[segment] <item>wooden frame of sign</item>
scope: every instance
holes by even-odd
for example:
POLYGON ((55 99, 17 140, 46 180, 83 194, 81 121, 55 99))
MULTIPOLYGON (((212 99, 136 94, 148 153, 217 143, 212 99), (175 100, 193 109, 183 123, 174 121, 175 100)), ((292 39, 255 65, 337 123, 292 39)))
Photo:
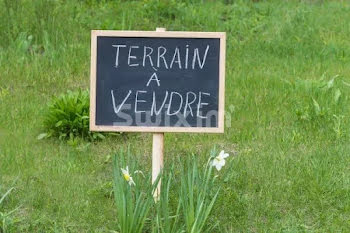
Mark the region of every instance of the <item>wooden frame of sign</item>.
POLYGON ((122 31, 100 30, 93 30, 91 33, 91 66, 90 75, 91 73, 90 82, 90 131, 138 132, 152 132, 156 133, 165 132, 182 132, 205 133, 224 133, 224 112, 225 90, 225 70, 226 36, 225 32, 193 32, 171 31, 166 31, 162 32, 156 31, 122 31), (219 63, 218 108, 217 127, 182 127, 160 126, 155 127, 151 126, 125 126, 103 125, 97 125, 95 121, 96 115, 96 90, 97 74, 96 76, 97 68, 97 36, 106 37, 115 37, 150 38, 209 38, 220 39, 219 63))

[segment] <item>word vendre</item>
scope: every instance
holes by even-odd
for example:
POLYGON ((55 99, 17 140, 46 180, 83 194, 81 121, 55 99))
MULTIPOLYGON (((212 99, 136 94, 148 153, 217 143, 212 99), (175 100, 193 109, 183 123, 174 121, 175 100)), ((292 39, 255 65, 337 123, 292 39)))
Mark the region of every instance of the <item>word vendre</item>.
MULTIPOLYGON (((161 81, 156 72, 159 68, 168 70, 171 69, 193 69, 191 70, 202 69, 205 67, 207 57, 210 47, 208 44, 201 52, 199 48, 192 48, 188 45, 182 47, 177 47, 171 50, 161 46, 155 48, 146 46, 140 46, 116 44, 111 46, 115 48, 115 67, 117 70, 120 66, 120 58, 124 59, 127 58, 127 66, 132 67, 145 67, 149 66, 153 68, 155 72, 150 76, 145 86, 147 87, 152 84, 159 86, 161 86, 161 81)), ((198 117, 199 118, 208 118, 201 115, 201 108, 209 104, 204 99, 209 97, 211 93, 201 92, 195 93, 191 91, 181 93, 174 91, 166 91, 162 96, 162 100, 159 104, 157 109, 157 100, 159 97, 155 91, 149 92, 146 90, 129 90, 123 100, 118 104, 115 97, 115 91, 111 90, 111 95, 114 111, 117 115, 130 98, 133 101, 135 113, 140 113, 147 112, 144 110, 139 110, 141 104, 143 105, 147 104, 151 115, 158 115, 162 112, 169 116, 181 113, 185 118, 189 115, 198 117), (151 95, 151 98, 145 98, 145 95, 151 95), (151 99, 151 101, 146 102, 146 99, 151 99)), ((142 105, 142 109, 145 109, 142 105)))

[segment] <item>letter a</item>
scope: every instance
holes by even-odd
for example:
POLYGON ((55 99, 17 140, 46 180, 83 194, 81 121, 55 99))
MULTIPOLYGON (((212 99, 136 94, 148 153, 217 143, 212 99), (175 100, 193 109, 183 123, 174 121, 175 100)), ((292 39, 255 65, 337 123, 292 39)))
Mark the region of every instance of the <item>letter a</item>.
POLYGON ((146 86, 150 86, 149 85, 152 80, 156 81, 158 86, 160 86, 160 80, 158 78, 156 73, 153 73, 146 85, 146 86))

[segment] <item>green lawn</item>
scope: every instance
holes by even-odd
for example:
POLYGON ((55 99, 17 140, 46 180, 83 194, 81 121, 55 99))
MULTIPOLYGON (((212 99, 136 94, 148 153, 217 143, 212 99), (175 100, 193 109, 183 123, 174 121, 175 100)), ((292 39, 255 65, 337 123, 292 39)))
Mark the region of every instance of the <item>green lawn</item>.
POLYGON ((14 190, 0 207, 0 214, 18 208, 11 217, 14 222, 9 222, 8 232, 109 232, 116 229, 116 218, 112 188, 112 164, 110 155, 128 146, 149 171, 151 163, 152 134, 132 133, 107 138, 89 145, 84 142, 75 147, 56 139, 36 140, 43 129, 44 114, 49 100, 69 90, 89 87, 90 46, 90 29, 139 30, 153 30, 157 27, 164 27, 171 31, 227 31, 226 82, 226 109, 225 134, 183 134, 167 133, 165 137, 165 163, 194 153, 205 162, 213 145, 229 152, 228 166, 218 173, 221 192, 212 212, 209 224, 219 223, 216 232, 350 232, 350 9, 350 2, 313 0, 297 1, 201 1, 197 0, 169 1, 144 0, 140 1, 56 0, 0 0, 0 195, 14 185, 14 190))

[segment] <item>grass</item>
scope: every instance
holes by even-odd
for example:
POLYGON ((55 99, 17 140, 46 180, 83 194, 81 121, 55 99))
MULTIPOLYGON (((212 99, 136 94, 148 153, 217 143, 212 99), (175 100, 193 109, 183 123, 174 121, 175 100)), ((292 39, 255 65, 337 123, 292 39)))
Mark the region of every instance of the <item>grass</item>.
POLYGON ((231 113, 226 119, 225 135, 187 134, 165 134, 165 163, 193 153, 206 162, 213 144, 235 156, 219 174, 221 191, 210 218, 212 224, 218 223, 217 232, 350 232, 350 156, 349 133, 350 59, 350 3, 346 1, 195 1, 169 1, 168 5, 155 0, 133 1, 100 1, 0 0, 0 183, 4 190, 16 187, 2 204, 2 213, 18 208, 13 217, 20 220, 7 228, 9 232, 108 232, 116 229, 116 215, 112 190, 112 165, 111 154, 130 145, 133 152, 142 163, 147 172, 151 168, 151 134, 134 133, 107 138, 103 141, 75 146, 53 139, 37 140, 37 136, 43 131, 43 123, 48 101, 66 91, 89 87, 90 29, 153 30, 157 27, 164 27, 168 30, 203 31, 227 31, 226 110, 231 113))

